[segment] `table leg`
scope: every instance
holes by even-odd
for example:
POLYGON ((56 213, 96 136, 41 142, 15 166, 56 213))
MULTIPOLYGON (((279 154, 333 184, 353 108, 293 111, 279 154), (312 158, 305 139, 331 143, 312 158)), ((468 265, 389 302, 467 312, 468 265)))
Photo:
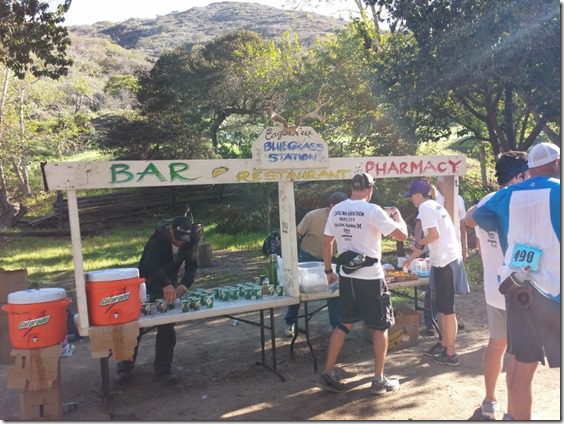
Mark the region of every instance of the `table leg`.
POLYGON ((310 317, 308 309, 308 302, 304 302, 305 318, 305 329, 306 341, 310 350, 310 353, 313 359, 314 367, 314 372, 317 373, 318 368, 316 355, 310 340, 309 323, 310 317))
POLYGON ((101 370, 102 386, 102 394, 105 399, 109 398, 110 393, 110 389, 109 366, 109 357, 104 357, 100 359, 101 370))
POLYGON ((271 338, 272 356, 273 368, 276 373, 277 368, 276 359, 276 350, 275 333, 274 312, 273 308, 270 308, 270 320, 271 338))
MULTIPOLYGON (((259 311, 260 316, 260 320, 261 346, 261 362, 257 362, 256 365, 261 365, 271 371, 275 373, 282 381, 286 381, 284 376, 283 376, 277 371, 276 360, 276 347, 275 340, 274 317, 274 312, 273 308, 270 308, 270 329, 271 333, 272 355, 273 367, 267 366, 265 358, 265 340, 264 327, 265 329, 264 320, 264 311, 262 310, 259 311)), ((247 321, 241 321, 244 322, 249 322, 247 321)))
POLYGON ((262 363, 264 366, 265 362, 265 344, 264 323, 264 311, 260 310, 260 329, 261 349, 261 357, 262 363))

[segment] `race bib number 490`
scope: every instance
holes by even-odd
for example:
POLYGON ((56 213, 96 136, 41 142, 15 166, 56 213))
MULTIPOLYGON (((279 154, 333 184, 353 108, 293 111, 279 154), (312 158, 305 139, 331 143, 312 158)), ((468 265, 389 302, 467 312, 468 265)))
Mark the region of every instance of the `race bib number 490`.
POLYGON ((542 255, 543 251, 535 247, 524 244, 519 243, 514 245, 511 263, 511 267, 516 268, 529 268, 530 271, 538 271, 539 269, 540 259, 542 255))

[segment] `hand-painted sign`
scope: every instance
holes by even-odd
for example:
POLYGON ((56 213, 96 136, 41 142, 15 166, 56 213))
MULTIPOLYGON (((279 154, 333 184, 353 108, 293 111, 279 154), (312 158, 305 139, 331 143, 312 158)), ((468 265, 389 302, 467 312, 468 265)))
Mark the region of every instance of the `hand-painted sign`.
POLYGON ((382 157, 367 160, 365 166, 365 170, 376 178, 383 177, 400 177, 430 175, 446 175, 459 174, 461 166, 466 166, 462 157, 444 157, 382 157))
POLYGON ((464 175, 466 168, 466 161, 463 155, 457 156, 426 156, 330 158, 324 166, 312 166, 314 165, 289 167, 283 162, 271 168, 257 168, 256 162, 249 159, 193 160, 116 161, 80 162, 56 162, 44 164, 43 168, 47 190, 113 188, 214 184, 251 183, 262 182, 343 180, 350 180, 357 172, 367 172, 375 178, 408 178, 426 176, 464 175))
POLYGON ((287 169, 320 168, 327 167, 329 162, 328 146, 324 140, 310 127, 269 127, 264 130, 254 142, 252 151, 256 169, 287 169))

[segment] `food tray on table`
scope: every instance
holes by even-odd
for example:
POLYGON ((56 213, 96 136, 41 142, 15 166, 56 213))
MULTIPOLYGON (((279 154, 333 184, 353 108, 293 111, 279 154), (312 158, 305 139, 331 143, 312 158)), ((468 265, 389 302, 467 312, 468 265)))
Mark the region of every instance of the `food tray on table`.
POLYGON ((395 282, 408 281, 412 281, 420 279, 418 278, 420 277, 415 274, 413 274, 408 272, 402 271, 386 271, 385 276, 386 282, 391 283, 395 282))

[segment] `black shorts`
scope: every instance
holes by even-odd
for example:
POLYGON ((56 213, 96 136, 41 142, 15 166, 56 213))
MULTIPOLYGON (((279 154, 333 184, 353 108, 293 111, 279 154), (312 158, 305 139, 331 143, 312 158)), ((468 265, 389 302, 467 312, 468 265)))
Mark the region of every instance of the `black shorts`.
POLYGON ((351 324, 363 320, 368 328, 384 331, 389 328, 394 324, 394 319, 391 301, 391 295, 385 282, 383 279, 369 280, 363 280, 340 276, 339 281, 338 316, 342 323, 351 324))
POLYGON ((525 283, 526 287, 520 290, 520 294, 505 296, 506 303, 508 352, 514 355, 517 360, 524 363, 539 362, 545 364, 544 358, 546 357, 550 368, 559 368, 561 359, 560 303, 546 297, 527 283, 525 283))
POLYGON ((437 308, 437 312, 444 314, 454 314, 455 310, 454 305, 454 295, 455 291, 454 284, 454 278, 453 271, 450 265, 446 265, 445 267, 438 267, 432 266, 431 273, 431 280, 432 293, 436 308, 437 308))

